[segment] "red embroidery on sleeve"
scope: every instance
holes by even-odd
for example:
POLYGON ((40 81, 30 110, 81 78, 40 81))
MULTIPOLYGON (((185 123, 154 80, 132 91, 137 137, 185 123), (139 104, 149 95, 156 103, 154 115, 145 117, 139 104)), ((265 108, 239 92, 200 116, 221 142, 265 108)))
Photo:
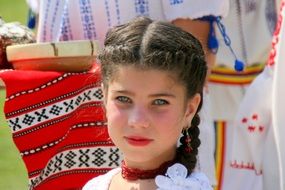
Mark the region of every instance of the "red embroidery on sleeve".
POLYGON ((237 169, 244 169, 255 170, 256 175, 260 175, 262 174, 262 170, 258 171, 256 169, 254 163, 250 162, 246 162, 240 161, 242 162, 238 162, 235 160, 233 161, 231 161, 230 166, 237 169))

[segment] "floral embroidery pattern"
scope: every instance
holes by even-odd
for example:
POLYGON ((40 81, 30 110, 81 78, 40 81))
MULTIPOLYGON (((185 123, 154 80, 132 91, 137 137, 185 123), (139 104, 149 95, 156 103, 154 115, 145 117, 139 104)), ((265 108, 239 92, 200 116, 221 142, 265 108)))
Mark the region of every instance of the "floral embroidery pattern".
POLYGON ((248 118, 246 117, 245 117, 241 119, 241 123, 247 125, 247 130, 252 133, 253 132, 257 132, 257 131, 261 133, 263 132, 265 127, 264 126, 260 124, 259 117, 259 115, 255 113, 256 114, 252 114, 252 116, 248 118))

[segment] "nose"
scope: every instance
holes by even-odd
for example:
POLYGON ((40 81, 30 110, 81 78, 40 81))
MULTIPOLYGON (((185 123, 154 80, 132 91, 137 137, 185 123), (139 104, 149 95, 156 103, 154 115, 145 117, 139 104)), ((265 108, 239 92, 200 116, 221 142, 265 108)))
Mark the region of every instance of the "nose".
POLYGON ((129 115, 129 119, 128 121, 130 126, 133 127, 141 127, 145 128, 149 127, 150 124, 148 116, 148 112, 146 108, 142 107, 134 107, 130 113, 129 115))

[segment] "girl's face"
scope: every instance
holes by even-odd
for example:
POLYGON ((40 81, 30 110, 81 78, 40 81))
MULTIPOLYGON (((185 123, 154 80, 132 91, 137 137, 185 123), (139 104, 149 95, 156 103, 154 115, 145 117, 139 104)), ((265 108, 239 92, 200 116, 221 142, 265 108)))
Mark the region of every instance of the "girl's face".
POLYGON ((157 167, 162 163, 170 160, 174 158, 176 151, 176 147, 177 141, 183 128, 185 128, 192 119, 200 102, 200 95, 196 94, 191 100, 186 100, 186 92, 184 87, 179 83, 177 83, 169 72, 154 70, 140 70, 130 66, 121 66, 116 73, 112 81, 108 84, 108 88, 104 89, 105 97, 106 114, 108 122, 108 131, 111 138, 115 144, 123 153, 126 164, 130 167, 145 169, 152 169, 157 167))

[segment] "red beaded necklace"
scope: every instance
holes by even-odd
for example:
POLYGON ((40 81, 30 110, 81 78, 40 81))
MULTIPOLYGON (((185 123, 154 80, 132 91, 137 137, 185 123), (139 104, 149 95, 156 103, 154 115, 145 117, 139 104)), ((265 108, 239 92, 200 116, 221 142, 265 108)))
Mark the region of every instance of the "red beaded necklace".
POLYGON ((134 168, 130 168, 127 166, 126 165, 124 161, 122 161, 122 167, 121 165, 122 170, 121 174, 124 179, 134 181, 134 180, 143 179, 150 179, 154 178, 158 175, 165 175, 166 172, 169 166, 170 166, 174 163, 173 159, 172 161, 169 161, 165 162, 158 167, 158 168, 151 170, 142 170, 134 168))

